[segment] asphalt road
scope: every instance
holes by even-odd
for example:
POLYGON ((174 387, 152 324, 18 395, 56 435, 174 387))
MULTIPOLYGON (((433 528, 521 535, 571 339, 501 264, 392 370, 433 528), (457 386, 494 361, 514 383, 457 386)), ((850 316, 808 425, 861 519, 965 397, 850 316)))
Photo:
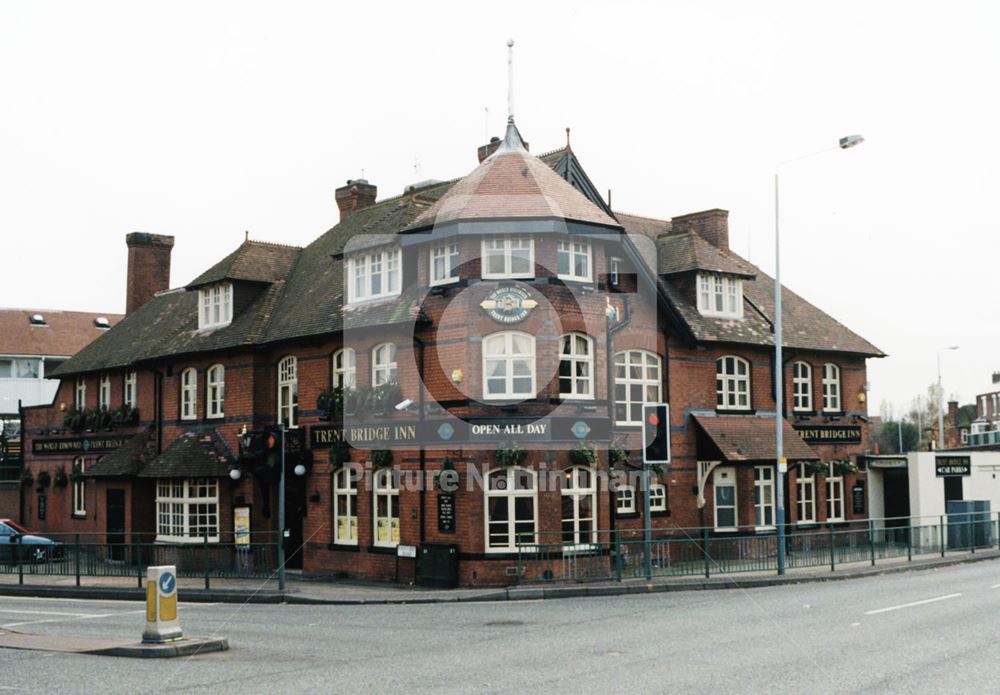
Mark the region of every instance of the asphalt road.
MULTIPOLYGON (((192 604, 181 607, 182 627, 187 635, 227 635, 230 652, 171 660, 143 660, 0 649, 0 692, 93 693, 499 693, 503 692, 588 693, 983 693, 1000 691, 1000 560, 932 570, 846 581, 754 589, 538 601, 397 606, 248 606, 192 604)), ((144 623, 141 603, 0 598, 0 625, 24 632, 138 639, 144 623)))

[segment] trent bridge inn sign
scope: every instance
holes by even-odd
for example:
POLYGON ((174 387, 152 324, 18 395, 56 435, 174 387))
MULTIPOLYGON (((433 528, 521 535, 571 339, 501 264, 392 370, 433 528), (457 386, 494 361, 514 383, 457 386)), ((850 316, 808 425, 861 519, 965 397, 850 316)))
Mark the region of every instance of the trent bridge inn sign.
POLYGON ((480 304, 488 316, 496 322, 503 324, 513 324, 524 320, 534 308, 538 306, 538 302, 530 297, 529 291, 521 287, 503 286, 493 290, 480 304))

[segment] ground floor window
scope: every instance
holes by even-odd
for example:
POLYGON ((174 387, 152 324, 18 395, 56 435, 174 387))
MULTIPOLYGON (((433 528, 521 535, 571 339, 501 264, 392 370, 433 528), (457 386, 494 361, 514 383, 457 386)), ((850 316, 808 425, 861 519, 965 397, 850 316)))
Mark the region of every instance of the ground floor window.
POLYGON ((493 470, 488 473, 485 498, 486 510, 486 551, 516 551, 518 542, 522 544, 535 542, 537 521, 536 474, 530 470, 513 466, 493 470))
POLYGON ((775 522, 774 470, 772 466, 755 466, 754 471, 755 523, 756 528, 770 528, 774 526, 775 522))
POLYGON ((72 498, 72 515, 76 517, 86 517, 86 484, 85 480, 82 476, 85 470, 85 458, 79 457, 74 460, 73 469, 72 498))
POLYGON ((827 521, 840 521, 844 520, 844 485, 843 478, 839 476, 833 476, 832 464, 830 464, 830 474, 826 480, 827 506, 827 521))
POLYGON ((157 484, 157 541, 195 542, 207 536, 210 542, 219 542, 218 510, 219 506, 218 481, 209 479, 184 479, 180 480, 159 480, 157 484))
POLYGON ((714 502, 714 521, 716 530, 736 530, 737 524, 737 508, 736 473, 734 467, 718 467, 713 474, 714 502))
POLYGON ((650 512, 666 511, 668 507, 667 502, 667 490, 665 485, 659 484, 653 484, 650 488, 650 512))
POLYGON ((816 518, 815 475, 808 471, 806 464, 799 464, 796 479, 797 505, 797 519, 798 523, 814 523, 816 518))
POLYGON ((339 544, 358 545, 357 490, 357 481, 350 468, 343 467, 333 475, 333 510, 334 522, 333 526, 334 534, 333 542, 339 544))
POLYGON ((375 521, 374 536, 375 546, 398 546, 400 537, 399 494, 398 484, 392 468, 382 468, 373 475, 375 521))
POLYGON ((617 487, 616 496, 616 511, 620 514, 629 514, 636 512, 635 499, 635 487, 628 485, 621 485, 617 487))

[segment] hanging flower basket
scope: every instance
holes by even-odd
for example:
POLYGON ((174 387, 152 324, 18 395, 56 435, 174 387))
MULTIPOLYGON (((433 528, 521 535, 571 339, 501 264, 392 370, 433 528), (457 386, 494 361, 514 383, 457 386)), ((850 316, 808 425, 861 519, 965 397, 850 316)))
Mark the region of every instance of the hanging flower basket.
POLYGON ((497 450, 494 455, 498 465, 503 466, 516 466, 521 464, 527 456, 527 451, 514 442, 508 442, 497 450))
POLYGON ((47 470, 41 470, 38 474, 35 480, 37 486, 39 490, 44 489, 49 487, 51 483, 51 477, 47 470))
POLYGON ((34 477, 31 471, 25 468, 22 473, 20 478, 22 486, 27 487, 31 487, 34 482, 34 477))
POLYGON ((595 467, 598 459, 598 454, 596 449, 593 445, 586 443, 580 443, 575 448, 570 451, 570 458, 573 463, 578 466, 591 467, 595 467))
POLYGON ((371 456, 372 464, 375 469, 378 469, 392 466, 393 460, 393 451, 385 449, 381 449, 379 450, 373 450, 371 456))
POLYGON ((350 461, 350 447, 345 441, 337 441, 330 449, 328 455, 328 459, 331 465, 335 467, 339 467, 350 461))
POLYGON ((54 488, 64 488, 68 485, 69 479, 64 468, 61 467, 56 470, 53 481, 54 488))

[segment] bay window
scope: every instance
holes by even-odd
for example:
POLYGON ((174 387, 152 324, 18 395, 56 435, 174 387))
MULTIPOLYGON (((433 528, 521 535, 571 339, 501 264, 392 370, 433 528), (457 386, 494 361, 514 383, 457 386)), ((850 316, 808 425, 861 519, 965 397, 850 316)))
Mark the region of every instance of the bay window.
POLYGON ((157 511, 157 541, 188 542, 203 541, 207 535, 209 542, 219 542, 219 506, 218 481, 210 479, 192 479, 164 480, 157 481, 156 507, 157 511))

